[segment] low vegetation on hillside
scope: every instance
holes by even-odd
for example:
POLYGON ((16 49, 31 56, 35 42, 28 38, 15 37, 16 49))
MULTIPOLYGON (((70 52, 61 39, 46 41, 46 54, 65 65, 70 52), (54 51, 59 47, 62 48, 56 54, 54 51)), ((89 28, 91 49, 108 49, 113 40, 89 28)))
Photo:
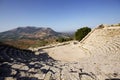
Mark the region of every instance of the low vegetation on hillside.
POLYGON ((22 49, 26 49, 30 47, 35 47, 44 46, 48 44, 48 41, 42 40, 31 40, 25 39, 22 39, 18 40, 12 40, 0 41, 6 44, 11 45, 18 48, 22 49))
POLYGON ((60 38, 56 39, 56 42, 61 42, 59 43, 63 42, 70 41, 74 39, 72 37, 68 38, 58 37, 60 38))

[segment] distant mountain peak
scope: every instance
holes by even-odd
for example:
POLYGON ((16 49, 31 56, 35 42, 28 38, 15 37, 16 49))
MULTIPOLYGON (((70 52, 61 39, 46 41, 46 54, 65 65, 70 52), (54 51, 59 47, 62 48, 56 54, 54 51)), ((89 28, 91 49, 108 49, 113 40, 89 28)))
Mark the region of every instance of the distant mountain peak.
POLYGON ((45 38, 49 38, 61 36, 64 34, 57 32, 52 29, 48 27, 39 27, 31 26, 27 26, 25 27, 18 27, 14 29, 10 30, 0 33, 1 40, 2 39, 13 39, 28 38, 28 39, 30 38, 37 39, 35 38, 41 39, 45 38))

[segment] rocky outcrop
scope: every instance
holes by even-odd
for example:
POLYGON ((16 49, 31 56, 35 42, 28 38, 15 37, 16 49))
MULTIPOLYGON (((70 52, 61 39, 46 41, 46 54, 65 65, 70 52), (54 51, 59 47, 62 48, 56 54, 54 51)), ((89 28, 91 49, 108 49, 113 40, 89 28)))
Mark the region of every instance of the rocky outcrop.
POLYGON ((73 79, 71 80, 77 80, 82 78, 82 75, 89 75, 88 78, 89 79, 95 79, 95 77, 90 73, 85 73, 85 72, 81 70, 83 69, 79 67, 78 63, 69 63, 65 62, 57 61, 51 58, 48 54, 44 53, 37 55, 30 51, 24 51, 8 46, 1 45, 0 48, 0 62, 1 60, 0 67, 0 80, 64 80, 62 79, 67 80, 73 79))
POLYGON ((44 76, 48 71, 47 68, 44 67, 48 65, 48 67, 53 65, 55 61, 54 59, 53 59, 45 53, 37 55, 34 54, 34 52, 27 50, 22 50, 6 45, 2 45, 4 44, 0 45, 0 80, 38 80, 40 77, 40 75, 43 76, 43 80, 44 78, 44 76), (46 73, 45 72, 46 69, 46 73))

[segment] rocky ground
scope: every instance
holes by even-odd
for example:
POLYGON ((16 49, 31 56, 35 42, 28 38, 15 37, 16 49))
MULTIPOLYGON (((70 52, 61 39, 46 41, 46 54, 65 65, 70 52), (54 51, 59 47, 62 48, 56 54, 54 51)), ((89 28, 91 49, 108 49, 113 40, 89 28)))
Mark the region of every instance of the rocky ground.
POLYGON ((22 50, 8 46, 0 45, 0 80, 120 80, 120 26, 104 26, 103 28, 99 27, 93 30, 80 42, 73 41, 68 43, 64 43, 57 45, 53 45, 37 48, 35 53, 31 51, 26 50, 22 50))
POLYGON ((56 60, 55 60, 48 55, 49 54, 44 53, 38 54, 40 55, 35 55, 33 52, 29 51, 24 51, 14 48, 1 45, 3 46, 0 46, 0 62, 1 60, 0 67, 0 80, 72 80, 80 80, 82 77, 82 75, 86 75, 86 78, 88 75, 88 78, 92 79, 96 79, 96 77, 92 72, 90 73, 84 72, 83 68, 80 66, 78 62, 71 62, 73 63, 64 62, 56 60))

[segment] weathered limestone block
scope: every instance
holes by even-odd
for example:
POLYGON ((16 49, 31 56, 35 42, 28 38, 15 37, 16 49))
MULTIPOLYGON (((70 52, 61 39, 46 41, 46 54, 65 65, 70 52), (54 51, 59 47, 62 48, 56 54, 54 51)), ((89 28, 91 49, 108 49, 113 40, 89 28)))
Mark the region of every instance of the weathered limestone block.
POLYGON ((3 80, 18 80, 16 78, 10 77, 5 77, 5 79, 3 80))
POLYGON ((10 67, 17 69, 20 69, 24 66, 26 65, 22 63, 19 64, 14 64, 10 67))
POLYGON ((29 70, 29 67, 25 65, 26 66, 23 66, 19 69, 22 70, 29 70))
POLYGON ((39 79, 40 79, 40 80, 45 78, 45 74, 39 74, 37 73, 33 76, 35 77, 39 79))
POLYGON ((29 69, 28 73, 29 72, 35 72, 35 70, 36 69, 33 68, 29 69))
POLYGON ((12 69, 11 71, 11 75, 14 75, 18 72, 16 70, 12 69))
POLYGON ((50 72, 48 72, 45 76, 44 80, 51 80, 52 77, 52 73, 50 72))

